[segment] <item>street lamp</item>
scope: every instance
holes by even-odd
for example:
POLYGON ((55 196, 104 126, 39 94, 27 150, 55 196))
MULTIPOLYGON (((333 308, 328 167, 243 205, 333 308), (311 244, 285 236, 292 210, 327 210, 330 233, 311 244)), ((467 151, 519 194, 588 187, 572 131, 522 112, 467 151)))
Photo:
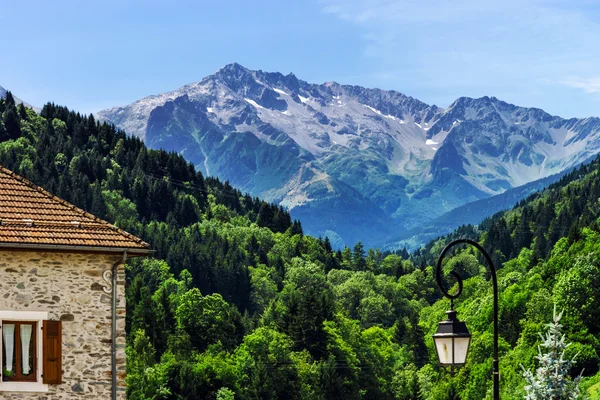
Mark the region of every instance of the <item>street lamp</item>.
POLYGON ((469 347, 471 336, 464 322, 459 321, 456 316, 456 311, 450 309, 447 313, 447 319, 439 323, 437 331, 433 336, 436 350, 440 363, 445 366, 451 366, 453 372, 454 366, 459 366, 465 364, 469 347))
POLYGON ((450 366, 453 374, 454 367, 465 364, 471 337, 465 323, 458 320, 454 306, 454 300, 461 295, 463 287, 462 278, 454 271, 449 272, 458 283, 458 291, 454 294, 450 294, 444 287, 442 280, 442 261, 447 252, 457 244, 468 244, 473 246, 482 253, 488 265, 491 274, 493 290, 493 337, 494 341, 493 368, 493 386, 494 400, 499 400, 499 373, 498 350, 498 288, 495 268, 490 256, 477 242, 467 239, 459 239, 451 242, 443 249, 438 259, 436 269, 436 281, 439 288, 445 297, 450 298, 451 308, 447 313, 447 319, 439 323, 437 331, 433 337, 440 364, 450 366))

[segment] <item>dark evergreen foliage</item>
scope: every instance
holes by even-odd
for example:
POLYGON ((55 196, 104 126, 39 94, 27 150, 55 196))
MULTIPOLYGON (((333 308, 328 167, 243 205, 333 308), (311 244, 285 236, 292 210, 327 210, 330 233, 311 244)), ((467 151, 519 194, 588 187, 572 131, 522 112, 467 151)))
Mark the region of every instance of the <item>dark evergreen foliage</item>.
POLYGON ((147 149, 144 144, 109 125, 53 104, 47 104, 38 115, 8 97, 0 102, 0 163, 71 202, 145 239, 156 251, 155 258, 131 261, 127 269, 128 397, 132 399, 361 399, 484 399, 490 384, 490 289, 477 254, 460 248, 450 254, 445 269, 453 268, 465 278, 465 298, 456 303, 460 314, 466 316, 474 338, 468 364, 453 378, 438 367, 430 336, 449 305, 436 290, 432 266, 445 243, 463 236, 479 241, 492 255, 499 269, 503 398, 522 398, 524 383, 517 364, 532 366, 540 329, 546 321, 553 302, 565 310, 565 327, 578 355, 578 370, 589 376, 597 372, 600 358, 598 297, 600 284, 599 184, 600 160, 568 174, 547 190, 522 201, 512 210, 492 216, 478 226, 466 225, 409 255, 405 248, 394 253, 364 248, 361 243, 334 252, 329 239, 304 236, 301 224, 280 207, 242 193, 213 177, 204 177, 178 154, 147 149))

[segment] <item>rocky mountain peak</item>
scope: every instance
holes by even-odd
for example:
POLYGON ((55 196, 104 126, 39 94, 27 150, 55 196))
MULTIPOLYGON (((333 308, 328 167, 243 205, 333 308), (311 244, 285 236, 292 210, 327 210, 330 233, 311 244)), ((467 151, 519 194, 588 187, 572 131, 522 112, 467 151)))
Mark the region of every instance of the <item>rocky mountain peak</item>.
POLYGON ((234 62, 225 65, 216 72, 216 74, 236 74, 245 73, 249 72, 249 70, 240 64, 236 62, 234 62))
POLYGON ((149 146, 180 152, 206 174, 230 180, 234 186, 288 207, 294 216, 300 217, 308 232, 317 235, 330 235, 332 231, 350 245, 357 240, 374 243, 389 232, 412 227, 471 201, 481 199, 562 171, 600 152, 600 119, 564 120, 537 109, 516 106, 493 97, 460 97, 446 109, 432 106, 399 92, 328 82, 317 84, 300 80, 293 74, 248 69, 232 62, 201 81, 171 92, 142 99, 130 105, 99 112, 99 116, 144 139, 149 146), (350 212, 374 222, 367 228, 348 216, 350 212))

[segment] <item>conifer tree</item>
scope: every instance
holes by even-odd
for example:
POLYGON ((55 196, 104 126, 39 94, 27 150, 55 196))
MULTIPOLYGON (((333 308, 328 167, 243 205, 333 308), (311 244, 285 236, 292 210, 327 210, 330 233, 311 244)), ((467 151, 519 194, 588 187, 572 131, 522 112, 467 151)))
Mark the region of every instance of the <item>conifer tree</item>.
POLYGON ((7 107, 15 107, 16 105, 16 101, 15 103, 14 97, 10 91, 7 91, 5 97, 5 104, 7 107))
POLYGON ((360 241, 355 244, 354 249, 352 256, 353 264, 355 270, 358 271, 364 271, 366 266, 364 246, 360 241))
POLYGON ((565 336, 562 332, 562 326, 560 322, 562 316, 562 312, 557 315, 556 306, 554 307, 553 322, 547 325, 549 329, 545 336, 540 334, 543 340, 541 347, 547 350, 543 354, 540 347, 538 356, 535 357, 539 362, 539 366, 535 373, 524 369, 523 375, 527 383, 525 387, 526 395, 524 400, 576 400, 582 398, 579 387, 579 383, 581 375, 574 379, 570 379, 568 375, 571 368, 575 363, 575 357, 569 359, 565 357, 565 351, 570 344, 565 342, 565 336))
POLYGON ((20 103, 18 107, 17 106, 19 117, 23 120, 28 120, 28 118, 26 108, 23 103, 20 103))
POLYGON ((5 137, 1 138, 2 141, 9 139, 16 139, 21 136, 20 121, 15 104, 14 100, 9 92, 7 92, 6 103, 6 111, 5 111, 2 119, 5 130, 5 137))
MULTIPOLYGON (((0 118, 0 141, 3 141, 8 140, 7 133, 6 135, 6 130, 3 123, 2 118, 0 118)), ((0 116, 1 116, 1 112, 0 111, 0 116)))

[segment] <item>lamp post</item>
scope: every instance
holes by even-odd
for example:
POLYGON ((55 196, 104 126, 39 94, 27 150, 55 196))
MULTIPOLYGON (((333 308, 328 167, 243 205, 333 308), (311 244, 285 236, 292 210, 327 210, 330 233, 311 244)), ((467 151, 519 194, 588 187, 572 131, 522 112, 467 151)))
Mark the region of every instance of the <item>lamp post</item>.
POLYGON ((467 239, 459 239, 451 242, 443 249, 438 259, 436 269, 436 281, 439 288, 445 297, 450 298, 451 308, 447 313, 447 320, 439 322, 437 331, 433 336, 438 357, 441 365, 450 365, 453 373, 454 366, 463 365, 466 361, 471 336, 464 322, 459 321, 454 310, 454 300, 461 295, 463 287, 462 277, 454 271, 449 272, 456 280, 458 284, 458 291, 454 294, 450 294, 444 287, 442 280, 442 262, 444 257, 451 248, 459 244, 468 244, 474 247, 483 254, 491 273, 493 293, 493 400, 499 400, 499 368, 498 345, 498 291, 496 271, 490 256, 477 242, 467 239))

